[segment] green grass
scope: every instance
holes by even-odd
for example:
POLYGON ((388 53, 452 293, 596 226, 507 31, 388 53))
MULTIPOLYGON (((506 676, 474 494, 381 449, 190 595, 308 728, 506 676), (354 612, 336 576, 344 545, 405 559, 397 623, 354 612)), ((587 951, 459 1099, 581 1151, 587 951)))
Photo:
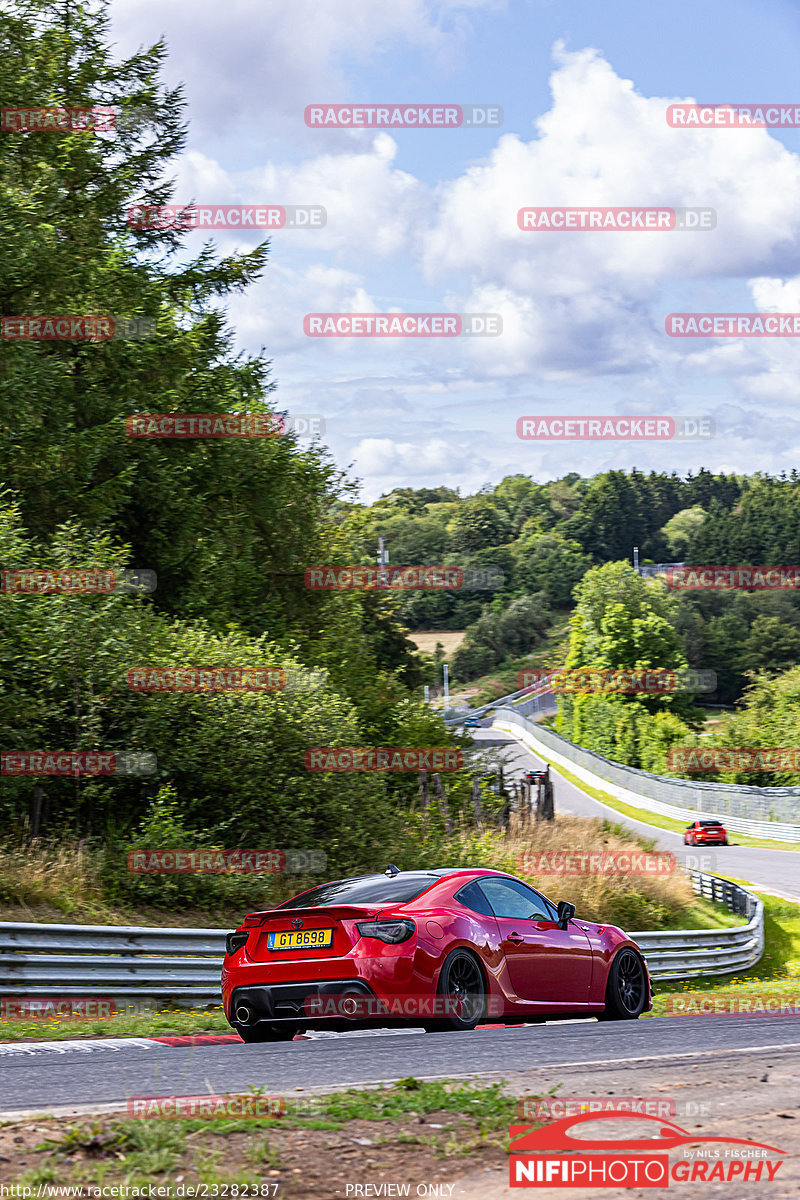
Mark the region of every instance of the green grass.
MULTIPOLYGON (((426 1082, 408 1076, 383 1090, 349 1089, 314 1098, 314 1125, 319 1128, 340 1128, 352 1120, 390 1120, 405 1116, 416 1116, 431 1112, 449 1112, 461 1116, 467 1113, 474 1118, 482 1132, 506 1128, 514 1116, 517 1101, 503 1093, 503 1082, 487 1086, 441 1081, 426 1082)), ((286 1119, 308 1125, 308 1118, 292 1117, 290 1113, 286 1119)))
POLYGON ((103 1020, 60 1019, 45 1020, 34 1018, 19 1020, 0 1020, 0 1041, 17 1040, 23 1038, 42 1040, 67 1040, 83 1037, 149 1037, 233 1032, 224 1016, 222 1006, 218 1005, 196 1010, 172 1010, 166 1009, 130 1014, 118 1014, 103 1020))
MULTIPOLYGON (((286 1140, 280 1137, 284 1130, 299 1131, 353 1129, 352 1122, 375 1122, 366 1128, 372 1147, 403 1145, 409 1166, 421 1155, 433 1154, 437 1159, 492 1149, 502 1155, 507 1149, 509 1125, 517 1119, 517 1098, 504 1092, 505 1080, 485 1086, 478 1081, 448 1080, 425 1082, 409 1076, 386 1085, 289 1098, 284 1115, 232 1120, 223 1117, 136 1119, 108 1115, 87 1122, 59 1120, 38 1145, 17 1151, 27 1159, 28 1171, 17 1179, 23 1185, 78 1183, 109 1187, 123 1180, 126 1184, 171 1183, 177 1174, 208 1184, 251 1184, 250 1194, 260 1195, 259 1185, 269 1176, 290 1178, 285 1161, 286 1140), (431 1113, 440 1118, 436 1124, 424 1120, 431 1113)), ((264 1089, 253 1088, 249 1094, 263 1093, 264 1089)))
MULTIPOLYGON (((423 1081, 408 1076, 394 1083, 370 1088, 354 1088, 288 1100, 284 1114, 258 1117, 258 1128, 281 1127, 340 1129, 353 1120, 388 1121, 435 1112, 448 1112, 460 1117, 468 1113, 483 1132, 506 1129, 516 1113, 517 1098, 504 1093, 505 1080, 488 1085, 452 1080, 423 1081)), ((187 1134, 207 1130, 223 1135, 254 1130, 253 1118, 230 1118, 211 1116, 194 1118, 130 1119, 107 1118, 93 1121, 89 1126, 73 1126, 58 1138, 45 1141, 37 1149, 63 1152, 73 1149, 122 1148, 148 1154, 180 1153, 187 1134)), ((264 1088, 253 1088, 237 1095, 263 1094, 264 1088)))
POLYGON ((800 964, 800 906, 776 897, 762 894, 765 928, 765 950, 761 959, 755 966, 734 976, 711 976, 700 978, 654 981, 654 1003, 653 1016, 665 1015, 667 997, 689 993, 712 992, 718 996, 747 996, 754 993, 785 998, 794 997, 800 1000, 800 977, 792 974, 792 964, 800 964))

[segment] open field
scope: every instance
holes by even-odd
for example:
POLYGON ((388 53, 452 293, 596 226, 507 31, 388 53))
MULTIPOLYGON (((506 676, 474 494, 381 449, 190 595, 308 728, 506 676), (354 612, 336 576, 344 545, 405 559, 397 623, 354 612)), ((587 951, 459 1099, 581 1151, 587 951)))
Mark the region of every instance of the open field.
POLYGON ((418 630, 406 635, 422 652, 433 655, 437 643, 442 643, 446 657, 451 655, 458 647, 464 639, 466 631, 460 630, 418 630))

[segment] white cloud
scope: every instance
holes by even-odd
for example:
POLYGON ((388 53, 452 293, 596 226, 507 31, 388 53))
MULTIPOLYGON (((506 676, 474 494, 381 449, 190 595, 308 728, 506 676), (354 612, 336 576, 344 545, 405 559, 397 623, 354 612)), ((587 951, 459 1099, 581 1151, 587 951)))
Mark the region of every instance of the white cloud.
MULTIPOLYGON (((257 0, 227 0, 223 5, 187 0, 112 0, 112 29, 121 53, 131 53, 141 44, 148 45, 163 33, 170 49, 166 77, 185 80, 192 118, 199 130, 225 133, 234 141, 241 126, 262 128, 269 137, 303 134, 304 107, 315 102, 345 102, 355 98, 342 64, 359 64, 405 44, 425 54, 432 70, 449 70, 458 58, 469 31, 468 15, 472 10, 497 7, 493 0, 393 0, 389 3, 367 3, 363 0, 257 0)), ((362 135, 343 132, 332 136, 343 146, 362 135)), ((330 131, 307 131, 308 140, 324 138, 331 145, 330 131)))
POLYGON ((498 371, 543 369, 557 376, 562 369, 637 370, 695 350, 664 338, 663 323, 668 307, 658 307, 659 286, 702 280, 711 282, 800 265, 800 212, 795 201, 800 187, 800 159, 763 130, 687 131, 667 127, 664 110, 671 99, 643 97, 592 49, 569 54, 557 48, 550 110, 536 121, 537 137, 527 142, 514 135, 503 135, 489 158, 438 189, 439 207, 420 250, 422 270, 428 282, 465 274, 471 286, 470 308, 493 288, 507 306, 509 334, 504 343, 509 352, 498 371), (520 231, 516 214, 522 206, 709 206, 717 211, 717 229, 702 232, 520 231))
MULTIPOLYGON (((443 181, 433 184, 403 169, 395 139, 385 132, 306 130, 302 110, 311 103, 353 100, 355 72, 387 51, 412 50, 421 69, 449 70, 467 43, 472 12, 498 6, 491 0, 397 0, 389 6, 354 0, 294 0, 291 5, 232 0, 223 8, 183 1, 114 0, 113 26, 124 52, 164 31, 170 44, 165 77, 186 80, 192 120, 192 146, 180 162, 177 198, 229 203, 323 204, 329 220, 320 232, 276 232, 265 278, 226 305, 240 343, 255 351, 264 343, 285 397, 295 411, 324 412, 338 462, 354 461, 370 495, 402 484, 472 486, 521 468, 543 476, 629 465, 685 469, 713 461, 720 469, 763 468, 796 452, 795 424, 783 424, 781 444, 765 444, 766 428, 751 411, 761 402, 774 412, 800 401, 800 345, 785 339, 671 339, 663 329, 667 311, 800 310, 800 159, 765 130, 680 130, 666 125, 665 107, 686 97, 645 97, 594 50, 555 53, 551 108, 533 122, 531 137, 503 134, 488 157, 445 179, 462 148, 433 168, 443 181), (679 447, 614 444, 532 447, 516 441, 513 424, 543 380, 555 395, 551 412, 687 411, 680 396, 707 392, 713 403, 693 402, 694 411, 719 410, 720 433, 713 443, 679 447), (501 338, 313 340, 302 332, 306 312, 366 312, 397 308, 501 313, 505 325, 501 338), (717 229, 698 233, 525 233, 516 226, 519 207, 542 205, 704 206, 717 210, 717 229), (486 413, 496 414, 496 429, 487 435, 486 413)), ((223 252, 255 242, 233 230, 214 233, 223 252)))

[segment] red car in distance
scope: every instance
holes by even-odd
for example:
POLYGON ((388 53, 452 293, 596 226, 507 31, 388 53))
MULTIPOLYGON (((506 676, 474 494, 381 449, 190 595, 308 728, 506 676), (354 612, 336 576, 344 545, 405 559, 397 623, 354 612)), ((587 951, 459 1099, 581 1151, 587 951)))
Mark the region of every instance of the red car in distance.
POLYGON ((685 829, 683 837, 684 845, 728 845, 728 836, 726 830, 718 820, 705 819, 695 821, 685 829))
POLYGON ((271 910, 249 914, 237 931, 228 935, 222 974, 222 995, 226 1017, 245 1042, 285 1041, 308 1028, 346 1029, 393 1025, 421 1026, 428 1031, 470 1030, 488 1018, 511 1024, 582 1015, 606 1019, 635 1019, 652 1005, 650 977, 640 949, 624 932, 614 926, 575 919, 575 906, 565 901, 556 904, 526 883, 501 871, 471 868, 402 871, 392 864, 385 873, 339 880, 314 887, 271 910))

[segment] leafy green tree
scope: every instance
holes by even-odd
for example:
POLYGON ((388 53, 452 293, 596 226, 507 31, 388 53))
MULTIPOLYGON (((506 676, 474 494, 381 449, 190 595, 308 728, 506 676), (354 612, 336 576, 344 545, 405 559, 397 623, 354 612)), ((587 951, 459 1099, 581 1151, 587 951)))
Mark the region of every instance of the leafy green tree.
MULTIPOLYGON (((379 850, 395 819, 390 793, 410 798, 412 787, 406 780, 404 791, 374 774, 325 775, 308 769, 304 753, 313 747, 369 745, 398 726, 394 714, 409 692, 390 672, 379 680, 389 695, 383 710, 372 693, 359 709, 323 672, 306 669, 295 652, 264 634, 255 639, 232 624, 220 634, 201 621, 178 621, 157 611, 148 598, 123 594, 42 595, 7 591, 0 594, 0 734, 4 750, 144 750, 156 756, 155 775, 50 777, 40 781, 49 804, 48 834, 80 833, 111 837, 116 846, 140 819, 161 787, 175 788, 186 829, 228 839, 230 845, 324 848, 332 866, 368 862, 379 850), (149 692, 130 688, 127 672, 139 667, 285 668, 292 686, 272 692, 149 692)), ((7 504, 0 512, 0 559, 7 569, 69 566, 120 569, 130 565, 125 548, 68 524, 43 544, 27 536, 18 510, 7 504)), ((29 809, 34 780, 29 776, 3 775, 0 812, 7 827, 17 826, 29 809)), ((428 744, 447 745, 448 736, 436 714, 426 711, 428 744)))
POLYGON ((583 552, 578 542, 564 538, 555 532, 549 532, 520 537, 513 547, 519 562, 518 575, 520 583, 530 591, 540 590, 545 593, 551 606, 560 609, 569 608, 572 602, 573 589, 592 564, 591 558, 583 552))
POLYGON ((457 551, 471 552, 502 544, 510 538, 512 527, 509 517, 487 497, 475 497, 462 505, 450 525, 451 543, 453 549, 457 551))
POLYGON ((467 629, 465 638, 451 658, 454 677, 466 681, 481 675, 507 658, 528 654, 542 639, 548 623, 549 614, 541 594, 516 599, 506 608, 490 606, 476 623, 467 629))
POLYGON ((689 508, 684 509, 674 515, 666 524, 663 529, 667 544, 670 561, 684 561, 686 555, 695 535, 706 520, 707 514, 698 504, 689 508))
MULTIPOLYGON (((743 706, 734 713, 724 716, 721 731, 712 737, 688 740, 680 744, 691 746, 758 749, 796 747, 798 729, 800 725, 800 666, 795 666, 775 676, 765 672, 754 672, 746 691, 743 706)), ((800 772, 787 769, 783 771, 703 773, 702 779, 710 781, 716 780, 727 783, 743 783, 763 787, 795 787, 800 785, 800 772)))
MULTIPOLYGON (((659 582, 641 577, 630 565, 612 562, 588 571, 576 589, 576 606, 572 616, 567 668, 631 668, 682 671, 688 666, 680 637, 674 623, 678 603, 659 582)), ((680 718, 679 725, 695 725, 700 717, 688 695, 676 691, 659 693, 564 694, 559 697, 556 727, 564 734, 585 747, 637 767, 647 755, 644 746, 649 739, 649 729, 656 714, 668 712, 680 718)))
POLYGON ((186 233, 173 228, 131 229, 126 218, 131 205, 163 205, 172 199, 169 164, 185 143, 182 91, 159 82, 167 51, 161 41, 118 63, 110 55, 107 7, 62 0, 9 0, 0 32, 0 88, 6 105, 113 106, 123 117, 116 132, 5 132, 0 140, 0 186, 5 216, 0 236, 0 314, 5 315, 102 314, 153 321, 155 336, 99 341, 0 342, 0 478, 18 495, 25 525, 36 536, 47 536, 69 519, 110 533, 130 547, 135 565, 158 570, 160 584, 154 603, 173 615, 203 617, 221 628, 232 619, 253 631, 308 623, 328 606, 329 596, 309 596, 303 580, 306 566, 331 560, 337 540, 327 515, 344 482, 320 448, 299 449, 293 434, 266 439, 143 440, 127 436, 125 418, 146 410, 186 413, 268 412, 274 387, 265 358, 236 354, 231 330, 215 305, 252 284, 265 269, 268 242, 242 254, 219 256, 210 243, 194 255, 185 252, 186 233))

